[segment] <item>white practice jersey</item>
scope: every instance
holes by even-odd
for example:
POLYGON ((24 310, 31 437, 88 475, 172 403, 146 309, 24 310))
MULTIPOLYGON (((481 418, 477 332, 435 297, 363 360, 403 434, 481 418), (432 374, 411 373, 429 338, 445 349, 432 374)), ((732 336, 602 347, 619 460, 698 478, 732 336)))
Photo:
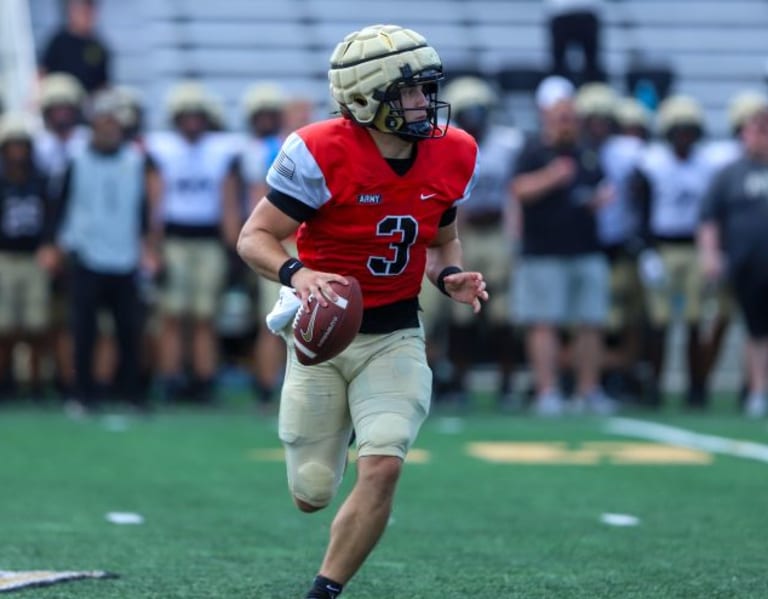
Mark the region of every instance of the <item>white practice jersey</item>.
POLYGON ((236 148, 233 138, 230 134, 207 133, 194 143, 190 143, 176 132, 159 132, 150 134, 147 139, 147 148, 151 157, 155 160, 163 181, 163 192, 161 218, 164 223, 186 226, 209 226, 218 224, 221 216, 221 190, 223 181, 231 165, 236 148))
POLYGON ((265 182, 268 169, 279 153, 283 140, 275 136, 267 138, 257 138, 252 135, 241 135, 237 141, 236 157, 239 161, 241 174, 245 182, 250 185, 265 182))
POLYGON ((479 145, 479 160, 481 164, 477 175, 476 184, 472 193, 472 201, 461 208, 466 215, 485 213, 496 211, 503 213, 509 208, 509 185, 514 172, 515 163, 524 141, 524 135, 518 130, 511 127, 492 125, 479 145))
POLYGON ((36 165, 51 179, 56 180, 62 177, 71 160, 81 152, 87 145, 90 139, 90 129, 83 126, 77 126, 66 140, 61 139, 48 130, 41 131, 34 137, 34 149, 36 165))
POLYGON ((695 235, 698 225, 702 202, 711 178, 722 164, 708 151, 706 143, 698 144, 686 160, 679 160, 667 143, 654 143, 649 146, 640 160, 639 169, 647 177, 651 187, 651 203, 650 226, 651 233, 663 237, 683 237, 695 235))
POLYGON ((743 152, 743 147, 740 141, 736 138, 731 138, 708 142, 703 148, 707 161, 711 162, 716 172, 733 162, 742 156, 743 152))
POLYGON ((635 231, 637 226, 637 213, 633 206, 629 186, 629 182, 632 174, 636 169, 646 143, 637 137, 621 135, 616 135, 608 139, 602 146, 600 150, 601 163, 606 179, 614 187, 615 195, 612 201, 600 209, 597 214, 598 234, 602 245, 614 245, 623 243, 628 240, 635 231))

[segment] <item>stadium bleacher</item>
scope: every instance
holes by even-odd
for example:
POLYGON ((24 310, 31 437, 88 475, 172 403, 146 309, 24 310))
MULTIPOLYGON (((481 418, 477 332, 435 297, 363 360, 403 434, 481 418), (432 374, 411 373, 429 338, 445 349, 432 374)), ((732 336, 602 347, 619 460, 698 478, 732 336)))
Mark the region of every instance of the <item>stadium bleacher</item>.
MULTIPOLYGON (((539 0, 443 0, 368 2, 349 0, 229 0, 223 3, 200 0, 139 0, 129 3, 112 0, 102 0, 101 29, 115 51, 115 75, 117 80, 146 91, 150 125, 162 125, 161 99, 172 81, 189 74, 223 86, 219 90, 232 126, 239 126, 238 97, 249 81, 257 79, 286 79, 290 90, 310 96, 321 110, 328 105, 325 77, 327 55, 345 33, 370 22, 395 21, 420 30, 439 48, 448 69, 476 68, 491 77, 513 64, 546 69, 548 50, 544 8, 539 0)), ((765 75, 765 62, 768 55, 768 3, 761 0, 716 1, 712 0, 624 0, 605 3, 603 47, 604 59, 614 83, 619 87, 631 56, 639 55, 668 63, 677 75, 675 91, 692 94, 703 102, 713 134, 725 135, 724 106, 734 91, 759 84, 765 75)), ((59 16, 49 0, 30 0, 35 38, 39 44, 58 23, 59 16)), ((530 115, 525 111, 516 120, 525 121, 530 115)), ((513 105, 525 110, 525 103, 513 105)))

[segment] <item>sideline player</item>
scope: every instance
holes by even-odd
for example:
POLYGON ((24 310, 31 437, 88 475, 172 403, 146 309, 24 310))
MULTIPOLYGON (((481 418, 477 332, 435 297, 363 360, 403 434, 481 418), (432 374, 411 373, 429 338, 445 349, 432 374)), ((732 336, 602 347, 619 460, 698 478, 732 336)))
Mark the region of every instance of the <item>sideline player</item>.
POLYGON ((176 400, 186 396, 201 403, 213 401, 218 356, 213 319, 225 280, 226 255, 224 244, 234 246, 241 219, 237 205, 223 193, 232 157, 232 144, 227 136, 213 131, 217 115, 214 98, 206 87, 194 80, 178 82, 169 92, 167 108, 173 131, 153 133, 147 140, 148 152, 157 165, 162 181, 162 194, 153 199, 155 237, 161 239, 163 270, 160 301, 161 322, 159 367, 162 379, 162 391, 167 399, 176 400), (191 328, 190 359, 194 377, 185 385, 183 328, 188 321, 191 328))
POLYGON ((259 202, 241 232, 237 249, 246 262, 261 275, 293 287, 305 306, 311 293, 323 304, 335 297, 330 282, 347 283, 342 275, 353 275, 361 282, 365 309, 360 333, 345 351, 325 364, 307 367, 300 364, 289 346, 286 378, 281 397, 279 435, 285 446, 289 488, 300 510, 311 513, 330 504, 344 473, 349 439, 355 430, 359 457, 357 482, 335 516, 325 557, 307 598, 335 599, 384 533, 404 458, 429 410, 431 380, 418 313, 418 294, 425 268, 429 279, 454 300, 471 305, 476 313, 488 296, 482 274, 461 270, 461 249, 455 221, 457 204, 466 200, 473 186, 477 165, 477 145, 466 132, 437 126, 438 110, 449 106, 437 99, 437 82, 444 77, 439 56, 419 33, 392 25, 374 25, 348 35, 331 54, 330 88, 343 116, 304 127, 288 137, 267 178, 271 191, 259 202), (279 242, 298 229, 298 260, 289 257, 279 242))
POLYGON ((687 347, 688 387, 685 403, 688 408, 704 409, 708 402, 708 382, 713 359, 708 357, 709 352, 717 352, 705 344, 702 326, 702 304, 709 291, 697 266, 695 238, 699 215, 706 189, 718 166, 706 149, 704 113, 699 102, 686 96, 674 96, 666 99, 660 106, 658 116, 659 142, 650 144, 645 150, 638 164, 638 170, 633 180, 633 194, 641 213, 640 231, 649 248, 640 254, 638 264, 646 291, 646 302, 651 328, 648 350, 655 388, 651 388, 649 402, 654 408, 662 404, 661 384, 667 344, 667 335, 678 307, 682 307, 687 329, 687 347))
POLYGON ((491 298, 484 312, 485 318, 475 319, 461 306, 454 304, 449 331, 449 354, 452 365, 452 378, 451 395, 456 396, 460 405, 467 402, 465 382, 467 371, 482 356, 478 356, 478 339, 485 339, 499 376, 496 400, 499 408, 512 408, 511 378, 515 363, 514 338, 509 302, 516 239, 513 232, 519 207, 514 204, 510 191, 513 168, 524 141, 523 134, 517 129, 494 122, 494 113, 500 103, 496 92, 485 80, 474 77, 460 77, 445 87, 444 98, 451 106, 451 116, 454 124, 473 136, 483 157, 483 165, 473 192, 473 200, 460 215, 465 264, 471 269, 483 271, 491 298))

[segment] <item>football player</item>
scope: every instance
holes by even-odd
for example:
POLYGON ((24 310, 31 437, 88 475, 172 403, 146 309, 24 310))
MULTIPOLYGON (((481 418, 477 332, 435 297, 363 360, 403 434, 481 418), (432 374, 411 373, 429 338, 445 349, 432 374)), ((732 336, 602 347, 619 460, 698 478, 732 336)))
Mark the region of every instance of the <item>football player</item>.
POLYGON ((602 169, 614 192, 613 199, 601 207, 596 215, 599 240, 610 266, 610 306, 606 329, 606 350, 604 354, 604 377, 607 390, 613 397, 620 397, 629 391, 630 370, 638 357, 642 328, 642 292, 630 243, 636 236, 636 220, 629 191, 629 182, 645 145, 640 137, 620 133, 619 110, 620 102, 613 89, 602 83, 592 83, 581 86, 576 98, 576 107, 581 119, 586 143, 599 153, 602 169))
MULTIPOLYGON (((513 264, 515 207, 512 202, 510 186, 514 165, 523 143, 523 135, 519 130, 491 122, 499 100, 495 91, 485 80, 474 77, 462 77, 449 83, 445 89, 444 98, 451 106, 451 117, 454 124, 474 136, 483 157, 483 167, 478 175, 472 202, 462 209, 460 217, 465 264, 469 269, 483 271, 491 298, 484 312, 487 322, 489 355, 498 363, 499 379, 497 401, 500 407, 508 407, 512 404, 511 377, 514 365, 514 340, 509 307, 509 293, 513 264)), ((465 374, 477 357, 479 322, 470 318, 472 314, 455 304, 451 316, 449 340, 449 353, 452 366, 452 393, 458 394, 459 403, 465 401, 465 374)))
MULTIPOLYGON (((694 239, 702 203, 708 183, 720 164, 714 160, 702 142, 704 134, 704 120, 702 108, 695 99, 685 96, 672 96, 661 104, 658 114, 658 132, 662 140, 647 147, 639 161, 637 175, 633 182, 633 191, 640 207, 642 235, 650 247, 639 256, 639 267, 646 290, 646 303, 652 331, 649 342, 649 357, 654 381, 661 381, 666 345, 666 334, 672 320, 677 298, 683 298, 684 317, 688 330, 687 344, 688 382, 686 406, 700 409, 707 403, 707 381, 712 360, 707 355, 715 351, 707 348, 701 335, 702 303, 708 292, 698 268, 694 239)), ((660 405, 661 396, 658 388, 651 391, 650 404, 660 405)))
POLYGON ((73 159, 66 173, 57 206, 56 232, 48 241, 65 240, 70 257, 70 274, 72 294, 72 329, 75 343, 76 395, 67 407, 74 416, 96 407, 103 398, 95 385, 93 368, 99 309, 105 309, 113 317, 115 336, 120 354, 120 370, 115 382, 115 390, 120 396, 143 408, 145 404, 138 386, 138 341, 139 337, 136 272, 141 261, 155 262, 144 236, 147 208, 145 185, 150 177, 151 167, 138 149, 125 139, 124 128, 127 120, 121 96, 113 91, 103 91, 94 95, 91 111, 92 138, 87 148, 73 159))
POLYGON ((651 129, 651 120, 650 113, 646 107, 633 97, 626 97, 618 100, 615 111, 620 133, 623 135, 636 138, 643 141, 647 141, 650 137, 651 129))
MULTIPOLYGON (((82 124, 82 108, 86 93, 76 78, 66 73, 51 73, 41 79, 39 102, 45 128, 35 135, 34 143, 35 161, 48 179, 48 195, 53 198, 58 197, 65 172, 70 161, 84 150, 90 137, 89 128, 82 124)), ((66 264, 60 262, 57 270, 53 274, 53 296, 51 310, 50 345, 53 349, 55 364, 55 387, 61 398, 68 398, 73 388, 74 380, 73 343, 69 328, 69 291, 67 287, 66 264)), ((49 267, 57 261, 49 260, 49 267)))
POLYGON ((160 297, 161 325, 160 344, 162 387, 167 398, 176 399, 186 396, 196 401, 207 402, 213 398, 217 358, 213 317, 225 279, 226 254, 224 244, 234 247, 241 221, 241 211, 231 196, 223 193, 233 154, 231 140, 225 135, 212 132, 213 122, 217 117, 214 101, 208 90, 195 81, 184 81, 173 87, 168 98, 168 112, 174 131, 149 134, 146 145, 162 179, 162 191, 155 201, 155 236, 162 239, 162 256, 163 272, 160 297), (182 327, 186 320, 191 320, 192 330, 191 362, 194 377, 190 385, 185 385, 182 369, 183 360, 182 327))
POLYGON ((89 138, 88 128, 81 124, 82 114, 82 106, 85 96, 85 92, 76 79, 70 75, 63 73, 54 73, 43 78, 40 83, 40 103, 45 129, 37 134, 35 141, 36 162, 44 169, 47 176, 55 183, 62 177, 67 167, 69 160, 86 146, 89 138))
MULTIPOLYGON (((283 114, 287 99, 283 89, 272 83, 257 83, 248 88, 242 97, 242 107, 248 131, 247 135, 232 167, 240 190, 227 189, 227 193, 236 193, 246 198, 247 208, 243 214, 243 221, 266 192, 266 171, 277 156, 284 138, 282 134, 283 114)), ((253 387, 260 406, 265 408, 272 399, 279 386, 285 357, 285 347, 280 338, 270 333, 266 327, 261 326, 258 330, 253 352, 253 387)), ((256 274, 251 272, 252 278, 248 278, 248 286, 257 292, 258 301, 256 309, 257 317, 261 318, 269 312, 279 293, 280 284, 258 278, 256 274)), ((289 243, 289 253, 295 254, 294 243, 292 239, 289 243)), ((244 265, 235 253, 236 264, 244 265)))
POLYGON ((52 211, 47 195, 47 182, 33 162, 33 145, 34 131, 30 118, 22 113, 9 112, 3 115, 0 126, 0 399, 13 390, 10 368, 13 346, 18 341, 27 341, 30 346, 30 393, 37 399, 42 398, 41 364, 44 350, 44 337, 50 320, 49 281, 44 266, 50 266, 41 252, 39 264, 35 256, 41 246, 52 211))
POLYGON ((261 275, 294 288, 306 310, 310 294, 323 305, 336 298, 330 282, 347 283, 344 274, 360 280, 364 301, 363 322, 358 336, 344 352, 329 361, 312 367, 299 364, 289 336, 287 373, 281 396, 279 434, 285 447, 289 487, 298 509, 310 513, 326 507, 335 495, 345 469, 348 444, 354 429, 358 452, 356 485, 335 516, 325 557, 307 597, 317 599, 336 598, 376 544, 386 527, 403 461, 430 407, 431 373, 426 361, 424 335, 418 318, 418 295, 425 269, 431 281, 454 300, 471 306, 477 313, 488 296, 481 273, 464 271, 456 224, 456 207, 467 199, 474 184, 478 153, 475 141, 463 131, 438 124, 438 112, 449 106, 438 99, 438 82, 444 77, 440 56, 419 33, 394 25, 374 25, 349 34, 331 55, 329 75, 331 92, 341 111, 341 117, 305 126, 289 136, 266 178, 271 190, 257 205, 241 232, 238 249, 245 261, 261 275), (297 229, 298 259, 291 258, 280 243, 297 229))

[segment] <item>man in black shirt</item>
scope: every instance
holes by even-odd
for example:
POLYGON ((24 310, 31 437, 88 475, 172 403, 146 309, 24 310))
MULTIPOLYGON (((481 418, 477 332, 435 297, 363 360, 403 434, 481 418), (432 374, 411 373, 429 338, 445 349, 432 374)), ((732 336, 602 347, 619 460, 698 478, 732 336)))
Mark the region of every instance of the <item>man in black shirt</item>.
POLYGON ((518 320, 528 327, 528 352, 534 375, 537 397, 534 410, 540 415, 555 416, 563 412, 564 404, 557 385, 558 343, 557 328, 568 325, 576 325, 573 356, 577 380, 574 408, 606 413, 613 411, 613 404, 600 390, 599 381, 602 347, 602 330, 607 318, 609 273, 607 261, 600 250, 596 227, 595 211, 610 198, 610 188, 604 184, 599 155, 578 144, 579 128, 572 97, 573 87, 561 77, 550 77, 543 82, 536 94, 542 118, 542 136, 528 140, 517 162, 517 174, 512 183, 513 193, 522 206, 522 257, 515 288, 515 301, 518 320))
POLYGON ((749 338, 748 364, 749 392, 744 410, 748 417, 759 418, 768 415, 768 233, 768 126, 768 98, 762 104, 755 106, 750 116, 745 121, 741 131, 744 154, 720 172, 709 188, 703 207, 702 222, 698 234, 699 257, 704 276, 711 281, 717 281, 725 274, 728 278, 745 317, 749 338))
POLYGON ((108 85, 110 80, 110 51, 102 40, 96 35, 94 28, 96 17, 95 0, 67 0, 67 24, 51 38, 42 55, 40 69, 42 75, 55 72, 69 73, 75 77, 89 94, 108 85))

